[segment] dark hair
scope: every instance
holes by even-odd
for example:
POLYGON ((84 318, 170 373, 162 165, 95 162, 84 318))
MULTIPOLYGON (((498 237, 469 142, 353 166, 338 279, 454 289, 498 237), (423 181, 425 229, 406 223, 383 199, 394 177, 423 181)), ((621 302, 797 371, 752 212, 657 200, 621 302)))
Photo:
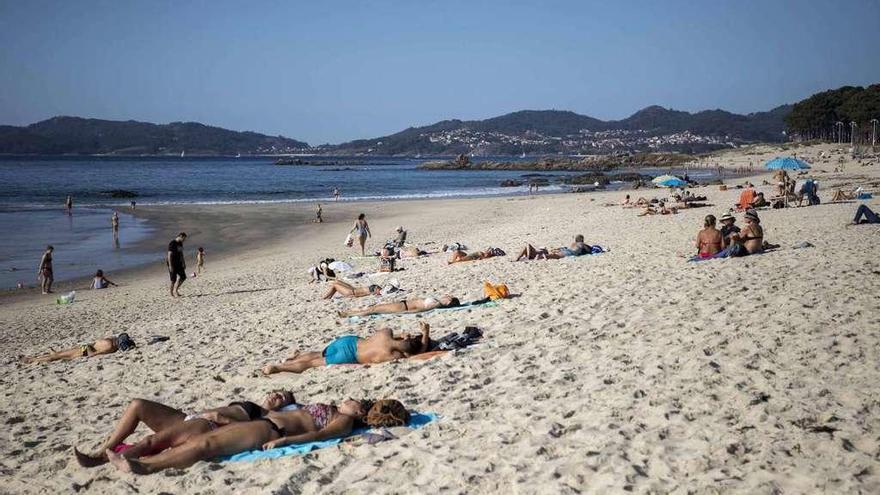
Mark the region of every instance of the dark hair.
POLYGON ((358 220, 362 220, 365 219, 365 215, 364 213, 360 213, 358 216, 358 220))
POLYGON ((180 232, 178 235, 178 237, 182 237, 186 238, 187 236, 188 235, 184 232, 180 232))
POLYGON ((716 217, 710 214, 705 217, 704 224, 705 227, 710 227, 715 225, 716 223, 716 217))
POLYGON ((421 336, 414 336, 403 340, 403 352, 411 355, 416 354, 422 350, 422 345, 421 336))
POLYGON ((46 249, 49 250, 54 250, 54 247, 51 245, 47 245, 46 249))
POLYGON ((584 236, 580 234, 579 234, 575 236, 575 242, 584 242, 584 236))
POLYGON ((383 399, 371 404, 370 408, 366 414, 365 423, 370 426, 377 427, 404 426, 410 421, 410 413, 401 402, 391 399, 383 399))
POLYGON ((204 250, 204 248, 200 246, 197 250, 200 252, 203 252, 204 250))
POLYGON ((95 277, 103 277, 104 275, 103 271, 100 269, 96 271, 95 277))
POLYGON ((457 307, 461 305, 460 301, 458 298, 454 297, 452 297, 449 304, 444 307, 457 307))

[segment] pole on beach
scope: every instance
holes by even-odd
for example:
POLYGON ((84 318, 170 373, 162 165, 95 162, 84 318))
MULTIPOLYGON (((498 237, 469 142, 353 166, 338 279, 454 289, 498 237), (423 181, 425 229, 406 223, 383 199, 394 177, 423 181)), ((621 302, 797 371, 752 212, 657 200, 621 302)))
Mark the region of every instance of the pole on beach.
POLYGON ((857 126, 856 122, 852 121, 850 124, 851 128, 851 146, 853 146, 854 148, 855 142, 855 137, 857 126))
POLYGON ((878 119, 874 118, 875 119, 871 119, 872 127, 872 148, 876 146, 876 135, 877 129, 878 119))

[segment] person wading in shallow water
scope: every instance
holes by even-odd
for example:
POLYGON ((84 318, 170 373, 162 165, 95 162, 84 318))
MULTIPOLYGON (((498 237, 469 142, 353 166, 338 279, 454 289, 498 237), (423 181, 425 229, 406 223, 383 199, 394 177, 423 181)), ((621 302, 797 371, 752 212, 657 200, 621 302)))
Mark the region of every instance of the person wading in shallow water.
POLYGON ((172 297, 180 297, 179 288, 186 279, 186 265, 184 256, 183 243, 187 237, 187 233, 181 232, 176 238, 169 243, 166 259, 166 263, 169 273, 171 285, 170 286, 170 292, 172 297))

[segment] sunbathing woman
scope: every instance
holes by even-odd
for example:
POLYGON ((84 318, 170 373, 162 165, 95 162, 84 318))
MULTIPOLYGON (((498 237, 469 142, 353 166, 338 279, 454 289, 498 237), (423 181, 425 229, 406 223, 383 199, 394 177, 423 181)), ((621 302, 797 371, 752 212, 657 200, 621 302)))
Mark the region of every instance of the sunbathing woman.
POLYGON ((698 233, 695 244, 698 250, 698 256, 701 258, 710 258, 722 250, 723 237, 720 231, 716 229, 716 219, 714 215, 706 215, 704 222, 704 228, 698 233))
POLYGON ((421 336, 404 335, 395 337, 392 330, 388 328, 379 329, 375 334, 366 339, 351 335, 344 336, 336 339, 332 342, 321 352, 296 352, 281 364, 267 364, 261 371, 267 375, 282 372, 301 373, 311 368, 342 364, 376 364, 411 357, 427 351, 430 345, 429 324, 420 321, 421 336))
POLYGON ((59 360, 69 360, 82 357, 89 357, 113 353, 119 350, 126 351, 136 346, 127 333, 123 333, 116 337, 111 337, 103 338, 88 344, 82 344, 76 347, 61 351, 53 352, 42 355, 20 358, 22 362, 29 363, 46 363, 59 360))
POLYGON ((399 401, 386 400, 374 402, 349 400, 344 401, 339 407, 323 404, 313 404, 294 411, 272 412, 257 420, 237 423, 192 437, 182 444, 154 456, 138 458, 128 458, 107 449, 106 454, 112 464, 119 470, 136 474, 152 474, 168 468, 187 468, 196 462, 258 449, 268 450, 289 445, 343 437, 351 433, 355 427, 364 424, 371 426, 404 426, 409 420, 409 413, 399 401))
POLYGON ((250 402, 232 402, 228 406, 206 410, 198 413, 188 415, 182 411, 160 403, 142 399, 134 399, 128 406, 111 434, 95 454, 84 454, 74 447, 74 452, 79 464, 84 467, 95 467, 109 462, 105 451, 110 450, 121 453, 124 457, 133 458, 155 454, 167 449, 181 445, 193 436, 212 431, 217 428, 235 422, 250 421, 264 416, 270 411, 274 411, 294 403, 295 399, 292 391, 276 390, 269 393, 260 405, 250 402), (128 437, 136 430, 140 423, 146 424, 154 433, 145 437, 133 445, 123 450, 119 448, 128 437))
POLYGON ((551 250, 544 248, 535 248, 533 245, 529 244, 520 252, 515 261, 520 261, 538 259, 559 259, 571 256, 581 256, 592 252, 591 246, 584 244, 584 235, 577 235, 572 245, 568 247, 555 248, 551 250))
POLYGON ((498 248, 493 248, 491 247, 483 251, 479 251, 469 254, 462 250, 455 250, 448 262, 448 264, 486 259, 498 256, 505 256, 504 252, 498 248))
POLYGON ((445 295, 438 298, 431 297, 423 298, 412 298, 402 301, 372 305, 364 308, 338 312, 339 317, 360 316, 367 316, 377 314, 418 313, 440 308, 448 308, 460 306, 460 301, 456 298, 449 295, 445 295))
POLYGON ((377 296, 381 295, 381 287, 377 285, 371 285, 367 287, 357 287, 340 280, 334 280, 326 293, 324 294, 323 299, 331 299, 337 293, 343 297, 348 298, 363 297, 371 295, 377 296))

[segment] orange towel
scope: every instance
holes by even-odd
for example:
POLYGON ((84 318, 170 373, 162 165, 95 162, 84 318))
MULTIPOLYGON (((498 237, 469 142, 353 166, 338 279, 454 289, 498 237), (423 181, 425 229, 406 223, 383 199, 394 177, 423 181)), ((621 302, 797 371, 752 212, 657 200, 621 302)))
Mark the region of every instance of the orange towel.
POLYGON ((752 188, 746 188, 741 194, 737 206, 741 209, 745 209, 749 207, 756 196, 756 191, 752 188))

